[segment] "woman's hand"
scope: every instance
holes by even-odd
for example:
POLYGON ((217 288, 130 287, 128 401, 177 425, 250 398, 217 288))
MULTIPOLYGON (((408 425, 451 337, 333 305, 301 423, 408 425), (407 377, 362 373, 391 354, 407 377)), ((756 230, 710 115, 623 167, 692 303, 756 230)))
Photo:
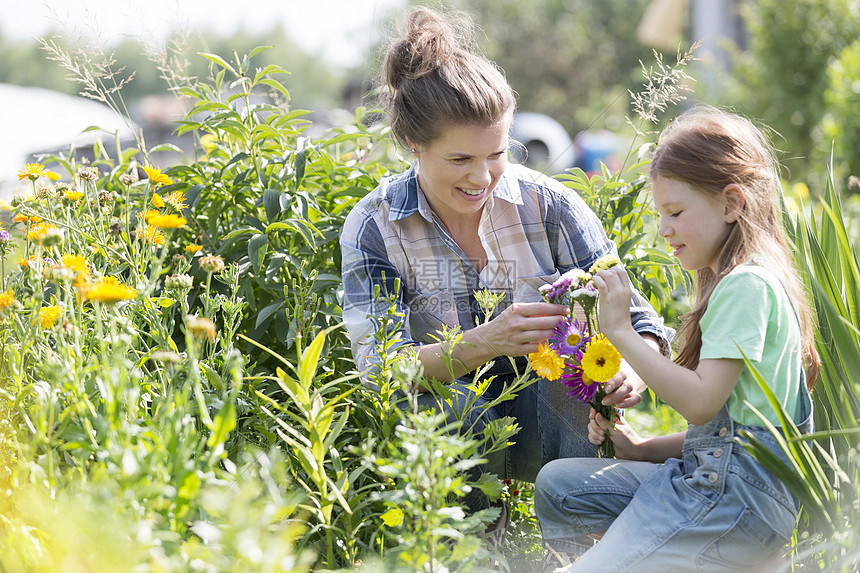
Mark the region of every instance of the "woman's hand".
POLYGON ((495 356, 523 356, 536 351, 539 344, 551 336, 557 323, 570 312, 566 306, 542 302, 532 303, 513 303, 492 320, 473 329, 474 334, 480 337, 480 341, 487 345, 495 356))
POLYGON ((592 282, 599 292, 598 303, 598 320, 601 332, 611 340, 615 332, 632 330, 630 315, 631 287, 626 271, 620 265, 599 272, 593 277, 592 282))
POLYGON ((605 440, 607 429, 615 449, 615 456, 620 459, 636 460, 643 459, 639 448, 644 441, 627 422, 623 417, 618 416, 613 423, 592 408, 589 415, 588 432, 588 438, 591 443, 599 445, 605 440))

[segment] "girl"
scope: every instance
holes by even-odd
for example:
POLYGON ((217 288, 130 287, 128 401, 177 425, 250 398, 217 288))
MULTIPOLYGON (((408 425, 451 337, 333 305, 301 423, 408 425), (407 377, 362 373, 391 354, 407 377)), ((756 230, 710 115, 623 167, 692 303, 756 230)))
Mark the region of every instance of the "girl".
POLYGON ((799 504, 785 486, 735 441, 743 428, 782 454, 750 404, 778 426, 779 421, 742 358, 746 354, 801 429, 811 429, 809 392, 819 372, 810 308, 793 266, 777 207, 779 184, 774 158, 764 135, 743 117, 701 107, 679 117, 664 134, 655 151, 650 171, 654 204, 661 216, 659 234, 667 240, 684 268, 695 271, 698 301, 682 321, 683 345, 675 362, 645 348, 630 328, 627 312, 631 289, 623 269, 602 270, 593 280, 599 291, 598 308, 601 330, 652 390, 690 422, 686 432, 647 439, 639 437, 621 417, 614 425, 592 411, 588 429, 591 442, 600 443, 608 429, 619 459, 564 459, 543 467, 536 481, 535 505, 546 545, 558 563, 576 561, 565 570, 576 572, 635 572, 758 570, 771 556, 779 556, 794 528, 799 504), (603 536, 596 546, 589 536, 603 536))

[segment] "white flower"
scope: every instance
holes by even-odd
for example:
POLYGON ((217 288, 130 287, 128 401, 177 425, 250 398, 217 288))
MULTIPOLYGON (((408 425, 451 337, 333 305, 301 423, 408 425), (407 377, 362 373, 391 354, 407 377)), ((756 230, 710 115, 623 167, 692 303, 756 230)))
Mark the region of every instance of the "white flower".
POLYGON ((588 282, 592 278, 591 274, 578 268, 574 268, 561 275, 561 278, 569 278, 572 282, 578 286, 581 286, 588 282))
POLYGON ((599 291, 585 288, 581 288, 574 290, 570 295, 575 299, 581 296, 586 296, 594 298, 598 297, 598 292, 599 291))

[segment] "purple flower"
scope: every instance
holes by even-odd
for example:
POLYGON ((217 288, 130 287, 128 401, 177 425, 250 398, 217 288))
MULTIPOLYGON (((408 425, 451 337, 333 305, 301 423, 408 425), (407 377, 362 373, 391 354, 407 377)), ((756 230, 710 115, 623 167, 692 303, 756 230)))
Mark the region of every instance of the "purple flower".
POLYGON ((539 290, 547 302, 562 304, 564 304, 563 299, 564 296, 568 291, 573 282, 571 278, 563 276, 550 285, 544 285, 539 290))
POLYGON ((8 231, 0 229, 0 243, 5 243, 9 241, 10 239, 10 235, 8 231))
POLYGON ((563 384, 572 389, 567 394, 568 397, 577 399, 584 404, 588 404, 592 399, 600 384, 588 378, 584 373, 581 367, 575 366, 566 370, 559 380, 563 384))
POLYGON ((559 321, 549 339, 550 344, 559 355, 566 356, 576 356, 580 348, 591 338, 586 335, 586 324, 569 317, 559 321))

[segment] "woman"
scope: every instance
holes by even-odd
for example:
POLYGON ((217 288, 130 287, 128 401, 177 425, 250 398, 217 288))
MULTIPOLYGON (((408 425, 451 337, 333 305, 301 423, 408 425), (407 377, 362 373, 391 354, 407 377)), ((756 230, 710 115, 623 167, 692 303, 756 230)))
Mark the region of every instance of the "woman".
MULTIPOLYGON (((361 370, 373 365, 375 322, 370 317, 381 314, 374 299, 374 286, 393 294, 395 280, 399 278, 398 309, 404 313, 399 345, 414 347, 427 377, 457 384, 470 381, 469 373, 498 357, 524 357, 550 336, 567 308, 543 302, 537 289, 574 267, 587 269, 599 257, 617 252, 598 221, 577 194, 552 179, 524 167, 508 163, 509 132, 515 108, 515 95, 499 68, 472 49, 462 26, 425 7, 412 12, 405 34, 389 46, 382 75, 392 133, 417 159, 408 171, 385 178, 378 187, 359 202, 347 218, 341 237, 343 259, 344 315, 357 365, 361 370), (473 293, 485 289, 506 295, 491 321, 476 326, 476 319, 484 317, 473 293), (451 350, 453 377, 448 368, 437 332, 445 325, 462 329, 462 343, 451 350)), ((511 415, 517 418, 521 430, 503 456, 491 457, 486 469, 504 478, 532 481, 541 465, 558 457, 593 456, 596 450, 585 434, 589 409, 566 397, 567 388, 541 379, 515 398, 483 414, 483 420, 511 415)), ((637 293, 631 300, 631 324, 654 346, 668 347, 661 320, 637 293)), ((639 402, 640 381, 628 371, 610 381, 607 402, 625 408, 639 402)), ((484 397, 497 396, 502 385, 514 375, 508 360, 497 360, 492 373, 497 375, 484 397)))

